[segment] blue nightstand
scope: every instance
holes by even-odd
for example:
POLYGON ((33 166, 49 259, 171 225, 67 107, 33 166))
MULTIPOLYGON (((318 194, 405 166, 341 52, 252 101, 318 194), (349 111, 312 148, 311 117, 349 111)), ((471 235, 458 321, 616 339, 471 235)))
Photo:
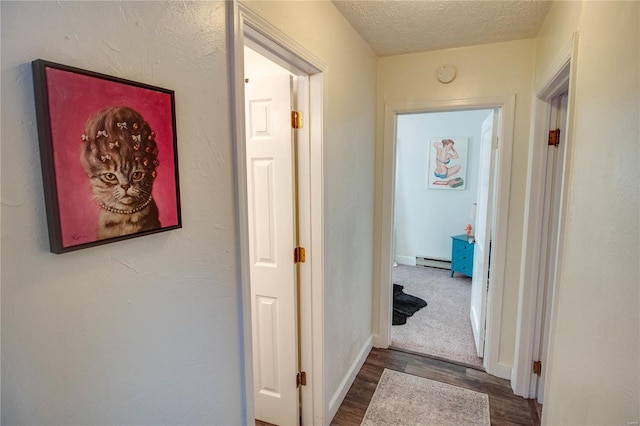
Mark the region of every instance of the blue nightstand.
POLYGON ((449 276, 453 277, 454 271, 467 276, 472 277, 473 269, 474 243, 469 241, 469 237, 463 234, 463 235, 452 236, 451 272, 449 276))

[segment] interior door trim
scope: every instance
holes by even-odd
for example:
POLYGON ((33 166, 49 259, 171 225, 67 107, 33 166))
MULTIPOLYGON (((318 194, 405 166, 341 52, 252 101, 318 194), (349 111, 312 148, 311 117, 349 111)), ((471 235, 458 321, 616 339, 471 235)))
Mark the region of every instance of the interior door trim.
MULTIPOLYGON (((542 219, 539 207, 544 201, 544 181, 546 165, 546 145, 537 142, 545 140, 548 134, 550 121, 551 100, 568 88, 568 98, 564 161, 565 167, 564 176, 570 176, 573 136, 572 132, 577 54, 579 42, 579 33, 575 32, 562 50, 562 54, 550 68, 536 93, 532 123, 532 136, 529 142, 527 187, 525 197, 525 225, 523 231, 521 275, 519 286, 518 318, 516 332, 514 364, 511 380, 512 388, 515 394, 527 398, 534 397, 531 392, 533 352, 536 315, 536 298, 541 280, 539 279, 542 224, 542 219)), ((559 237, 556 258, 555 283, 562 275, 563 232, 566 220, 566 197, 562 197, 560 204, 560 212, 558 220, 558 233, 559 237)), ((552 294, 549 341, 553 341, 555 319, 557 315, 556 297, 558 286, 551 290, 552 294)), ((552 360, 548 359, 546 370, 547 376, 552 368, 552 360)), ((562 191, 566 193, 568 180, 564 180, 562 191)))
POLYGON ((387 348, 391 340, 391 322, 392 308, 391 287, 393 226, 394 216, 393 206, 395 182, 396 126, 398 114, 496 108, 500 110, 498 133, 500 139, 496 167, 495 210, 495 222, 493 230, 491 253, 492 263, 492 277, 487 303, 484 367, 488 373, 506 379, 511 378, 511 365, 499 359, 499 353, 506 260, 506 250, 512 151, 515 116, 515 106, 516 94, 510 96, 434 101, 414 101, 385 105, 384 128, 382 184, 378 189, 382 202, 382 211, 376 227, 376 237, 380 242, 374 252, 374 257, 378 259, 378 268, 374 272, 373 342, 375 347, 387 348))

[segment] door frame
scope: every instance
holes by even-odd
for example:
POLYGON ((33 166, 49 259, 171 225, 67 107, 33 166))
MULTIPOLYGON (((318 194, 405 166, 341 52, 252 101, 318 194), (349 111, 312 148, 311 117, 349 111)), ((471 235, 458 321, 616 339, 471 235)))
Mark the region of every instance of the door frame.
MULTIPOLYGON (((546 165, 546 145, 539 142, 547 139, 550 126, 551 101, 565 91, 568 91, 565 147, 558 221, 555 263, 552 282, 558 284, 562 276, 562 262, 564 246, 563 234, 566 224, 566 209, 568 185, 568 177, 571 171, 571 161, 573 145, 573 114, 575 102, 575 87, 576 63, 579 35, 576 31, 561 50, 561 54, 552 64, 547 75, 541 79, 541 87, 537 88, 533 106, 532 135, 529 142, 527 184, 526 188, 522 253, 515 349, 511 386, 515 394, 527 398, 535 398, 532 383, 536 381, 532 369, 535 342, 536 316, 539 303, 537 297, 544 283, 540 276, 540 257, 542 241, 543 223, 542 210, 538 207, 544 204, 546 165)), ((555 285, 549 291, 551 295, 550 320, 545 326, 549 331, 548 335, 549 343, 553 343, 555 320, 557 316, 557 295, 559 286, 555 285)), ((552 368, 552 360, 547 356, 547 365, 542 367, 547 378, 552 368)))
POLYGON ((484 368, 489 374, 508 379, 511 375, 511 366, 499 361, 499 352, 506 259, 504 254, 506 250, 512 152, 515 115, 515 95, 507 96, 452 100, 406 102, 385 105, 383 145, 382 196, 382 210, 380 222, 380 248, 375 255, 378 260, 378 306, 373 306, 378 313, 376 328, 373 341, 375 347, 386 348, 391 344, 392 292, 393 235, 396 149, 397 145, 396 134, 397 114, 441 112, 476 109, 499 109, 499 118, 498 133, 499 137, 498 154, 496 161, 496 185, 494 197, 495 210, 492 243, 492 278, 487 299, 484 368), (494 253, 504 253, 498 257, 494 253))
POLYGON ((306 371, 308 386, 301 386, 302 424, 324 424, 328 414, 325 403, 324 380, 324 237, 323 140, 323 100, 325 71, 328 66, 246 6, 235 1, 225 3, 226 11, 232 138, 233 144, 236 216, 235 228, 238 236, 236 254, 239 264, 238 276, 241 305, 242 344, 244 380, 242 384, 244 410, 243 424, 255 424, 253 388, 253 371, 250 279, 245 136, 244 89, 244 44, 249 44, 252 48, 295 74, 308 77, 308 87, 298 88, 303 94, 297 98, 303 101, 302 110, 307 128, 299 134, 298 169, 299 241, 306 250, 306 262, 300 265, 299 283, 300 317, 300 349, 301 369, 306 371))
MULTIPOLYGON (((547 357, 549 345, 548 325, 550 320, 552 297, 554 287, 556 254, 558 245, 558 227, 562 188, 563 176, 565 168, 564 155, 566 148, 566 132, 568 93, 568 84, 563 86, 562 93, 551 100, 551 110, 549 131, 560 129, 559 142, 557 146, 547 146, 546 172, 545 179, 545 195, 543 207, 544 215, 541 236, 541 250, 539 268, 540 283, 536 301, 536 318, 534 334, 533 355, 533 360, 541 362, 544 367, 547 363, 547 357)), ((532 376, 530 387, 530 392, 540 404, 544 393, 545 373, 538 376, 532 376)))

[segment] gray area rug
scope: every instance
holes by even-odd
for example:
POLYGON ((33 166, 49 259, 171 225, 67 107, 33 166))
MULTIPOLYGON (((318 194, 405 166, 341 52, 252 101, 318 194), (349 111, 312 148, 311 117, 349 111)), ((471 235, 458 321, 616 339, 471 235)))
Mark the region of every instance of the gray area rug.
POLYGON ((477 356, 470 319, 471 279, 457 274, 450 278, 450 270, 413 266, 400 265, 393 268, 393 282, 404 286, 404 292, 425 300, 428 305, 408 318, 406 325, 392 326, 391 338, 391 346, 397 348, 459 363, 482 369, 482 359, 477 356))
POLYGON ((361 424, 367 426, 384 425, 490 425, 489 395, 392 370, 385 369, 381 377, 363 420, 361 424))

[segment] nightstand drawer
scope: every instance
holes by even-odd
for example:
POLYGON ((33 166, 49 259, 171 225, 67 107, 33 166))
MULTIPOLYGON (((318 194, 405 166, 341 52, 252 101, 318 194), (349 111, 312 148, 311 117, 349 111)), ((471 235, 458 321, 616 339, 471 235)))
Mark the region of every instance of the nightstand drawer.
POLYGON ((465 235, 452 236, 451 275, 452 277, 454 272, 457 272, 471 277, 473 272, 474 242, 469 242, 469 238, 465 235))

